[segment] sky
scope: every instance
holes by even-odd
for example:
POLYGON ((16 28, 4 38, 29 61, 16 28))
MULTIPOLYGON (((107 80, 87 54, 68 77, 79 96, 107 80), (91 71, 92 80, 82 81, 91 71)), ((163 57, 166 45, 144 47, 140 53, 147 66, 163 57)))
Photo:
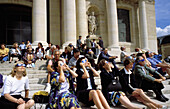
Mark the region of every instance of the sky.
POLYGON ((156 20, 156 28, 158 38, 160 36, 161 36, 170 34, 170 0, 155 0, 155 4, 156 20))

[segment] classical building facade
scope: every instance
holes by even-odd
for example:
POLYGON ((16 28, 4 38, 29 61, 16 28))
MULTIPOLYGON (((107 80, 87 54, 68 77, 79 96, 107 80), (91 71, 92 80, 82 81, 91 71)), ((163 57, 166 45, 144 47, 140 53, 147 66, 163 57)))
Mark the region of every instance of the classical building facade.
POLYGON ((127 49, 127 51, 134 51, 134 48, 139 47, 145 49, 149 49, 153 51, 157 51, 156 23, 155 18, 155 0, 0 0, 0 13, 2 17, 0 19, 1 26, 0 27, 1 36, 2 38, 1 43, 11 44, 16 41, 20 42, 23 40, 31 40, 33 43, 33 45, 37 45, 38 42, 42 42, 44 46, 49 42, 63 46, 68 45, 66 44, 71 43, 75 44, 80 34, 84 40, 86 36, 89 35, 94 38, 101 36, 104 41, 104 46, 109 48, 114 51, 115 50, 119 50, 120 46, 125 46, 127 49))

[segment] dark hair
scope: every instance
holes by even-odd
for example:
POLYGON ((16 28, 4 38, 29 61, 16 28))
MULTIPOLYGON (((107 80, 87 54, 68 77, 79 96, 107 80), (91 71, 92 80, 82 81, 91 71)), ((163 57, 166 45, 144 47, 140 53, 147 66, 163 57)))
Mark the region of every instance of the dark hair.
POLYGON ((137 56, 136 61, 135 59, 136 66, 138 64, 140 63, 138 63, 140 59, 138 58, 142 57, 143 58, 142 56, 137 56))
POLYGON ((98 38, 103 38, 101 36, 98 38))
POLYGON ((133 63, 133 60, 129 59, 125 59, 123 64, 125 65, 123 66, 126 66, 130 64, 131 63, 133 63))
POLYGON ((123 47, 119 48, 123 51, 123 49, 126 47, 123 47))
POLYGON ((76 65, 77 70, 78 69, 82 68, 80 65, 81 62, 83 58, 84 60, 85 58, 86 57, 82 57, 78 59, 76 65))
POLYGON ((98 67, 98 69, 99 67, 101 71, 102 70, 104 65, 105 65, 105 61, 107 60, 103 59, 99 62, 98 67))
POLYGON ((139 53, 135 56, 139 57, 137 56, 141 56, 145 53, 139 53))
POLYGON ((78 36, 81 37, 83 36, 78 36))
POLYGON ((139 50, 139 48, 135 48, 135 52, 138 52, 139 50))
POLYGON ((60 46, 58 45, 56 45, 56 48, 60 49, 60 46))
POLYGON ((81 52, 78 50, 80 49, 75 48, 73 49, 73 53, 81 52))
POLYGON ((42 43, 41 42, 37 43, 40 44, 41 47, 43 47, 42 43))
POLYGON ((146 57, 148 58, 149 56, 149 52, 147 52, 149 51, 145 52, 146 57))
POLYGON ((89 38, 91 36, 86 36, 86 38, 89 38))
POLYGON ((86 45, 87 44, 82 44, 82 50, 86 45))
POLYGON ((3 44, 2 42, 1 46, 4 45, 5 46, 4 42, 3 44))

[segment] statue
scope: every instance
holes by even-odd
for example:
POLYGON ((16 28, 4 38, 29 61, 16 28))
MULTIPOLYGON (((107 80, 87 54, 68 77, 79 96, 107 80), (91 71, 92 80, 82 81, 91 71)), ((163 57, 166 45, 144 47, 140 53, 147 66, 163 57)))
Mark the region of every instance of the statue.
POLYGON ((94 13, 93 11, 91 15, 89 15, 88 19, 89 31, 90 36, 91 35, 95 35, 97 29, 96 16, 95 18, 94 13))

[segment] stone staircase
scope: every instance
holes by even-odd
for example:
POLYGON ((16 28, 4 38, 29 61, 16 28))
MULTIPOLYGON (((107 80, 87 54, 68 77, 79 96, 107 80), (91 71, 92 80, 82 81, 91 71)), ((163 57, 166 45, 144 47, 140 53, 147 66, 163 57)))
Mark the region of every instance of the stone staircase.
MULTIPOLYGON (((30 91, 29 97, 32 98, 33 94, 38 91, 43 90, 44 90, 45 86, 47 80, 46 79, 47 75, 46 62, 45 60, 41 61, 37 61, 35 67, 36 68, 26 68, 28 79, 29 77, 30 91)), ((14 65, 14 63, 4 62, 6 63, 0 64, 0 72, 4 77, 4 79, 6 75, 10 74, 11 71, 14 65)), ((163 82, 163 83, 165 87, 163 90, 163 92, 169 99, 170 97, 170 79, 167 80, 163 82)), ((155 96, 152 91, 150 91, 146 94, 156 102, 163 105, 168 105, 170 108, 170 101, 166 102, 167 103, 160 102, 153 98, 155 97, 155 96)), ((96 88, 101 89, 101 82, 100 77, 95 77, 95 82, 98 87, 96 88)), ((142 108, 143 107, 147 107, 142 104, 136 101, 132 100, 132 103, 142 108)), ((84 109, 96 109, 96 106, 87 107, 83 106, 81 107, 84 109)), ((125 109, 124 106, 120 105, 122 106, 111 107, 111 108, 118 109, 125 109)), ((36 105, 36 109, 40 109, 41 105, 42 104, 36 104, 36 105)), ((42 105, 42 109, 45 109, 45 105, 46 104, 42 105)), ((123 66, 120 64, 117 65, 122 68, 123 66)), ((23 91, 22 95, 24 96, 25 94, 23 91)), ((0 89, 0 94, 2 91, 2 89, 0 89)), ((35 108, 35 107, 30 108, 33 109, 35 108)), ((100 74, 100 71, 99 72, 100 74)))

